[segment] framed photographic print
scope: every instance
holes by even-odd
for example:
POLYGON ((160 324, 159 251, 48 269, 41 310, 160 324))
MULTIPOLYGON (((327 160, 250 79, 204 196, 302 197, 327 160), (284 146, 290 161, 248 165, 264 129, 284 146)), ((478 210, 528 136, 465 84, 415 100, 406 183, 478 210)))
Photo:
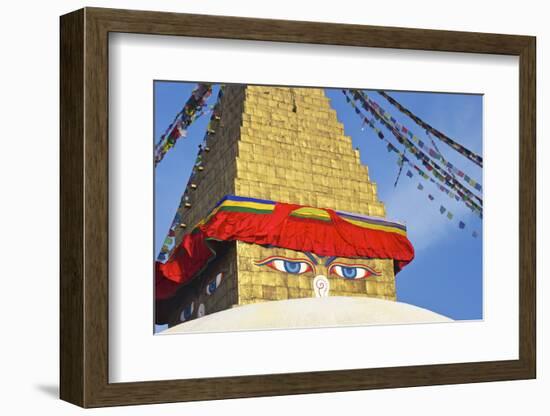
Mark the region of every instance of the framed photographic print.
POLYGON ((61 16, 61 398, 84 407, 153 403, 535 378, 536 371, 535 330, 535 41, 534 37, 89 8, 61 16))

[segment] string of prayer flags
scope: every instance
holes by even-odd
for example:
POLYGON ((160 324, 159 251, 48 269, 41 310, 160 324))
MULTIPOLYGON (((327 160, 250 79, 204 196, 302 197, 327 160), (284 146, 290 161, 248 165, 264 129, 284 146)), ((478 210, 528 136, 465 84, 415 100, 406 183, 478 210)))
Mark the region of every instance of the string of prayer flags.
MULTIPOLYGON (((193 168, 175 215, 157 259, 160 263, 168 260, 172 251, 176 246, 177 237, 178 232, 175 230, 181 230, 186 228, 186 224, 182 224, 182 220, 181 213, 183 209, 192 207, 191 191, 196 192, 198 188, 196 183, 198 174, 204 170, 205 156, 204 152, 209 152, 208 141, 212 139, 215 135, 215 131, 221 118, 220 103, 224 93, 224 86, 221 84, 218 94, 216 102, 211 108, 211 114, 209 122, 201 144, 199 144, 197 154, 193 168)), ((203 96, 199 90, 195 90, 196 94, 195 98, 203 96)))
MULTIPOLYGON (((404 152, 402 152, 384 137, 380 130, 376 128, 373 121, 364 115, 349 96, 346 90, 342 90, 346 100, 355 109, 359 109, 359 111, 354 111, 361 117, 362 123, 362 128, 367 125, 376 132, 379 138, 384 141, 389 152, 396 152, 399 156, 397 162, 401 169, 405 162, 415 170, 407 170, 407 176, 411 178, 413 176, 413 172, 416 172, 420 177, 433 183, 437 188, 439 190, 457 201, 463 201, 464 193, 460 191, 456 192, 451 191, 428 175, 405 156, 404 152)), ((440 205, 440 213, 451 221, 453 220, 454 214, 448 210, 445 206, 440 205)), ((475 210, 473 206, 466 200, 465 202, 468 207, 482 219, 481 213, 475 210)), ((465 229, 466 223, 461 220, 458 223, 458 228, 465 229)), ((418 183, 417 188, 418 190, 423 191, 425 188, 422 183, 418 183)), ((435 197, 431 194, 427 194, 427 196, 430 201, 434 201, 435 197)), ((477 232, 472 233, 472 237, 477 237, 477 232)), ((434 148, 436 147, 434 142, 434 148)))
POLYGON ((212 84, 207 84, 199 83, 193 91, 180 112, 176 116, 173 121, 166 130, 155 147, 154 160, 155 166, 157 166, 169 150, 174 147, 178 139, 187 135, 187 128, 198 118, 203 114, 203 109, 212 91, 212 84))
MULTIPOLYGON (((450 174, 456 175, 464 179, 466 183, 471 186, 476 190, 480 192, 482 191, 482 187, 480 183, 471 178, 461 170, 456 167, 450 162, 447 161, 439 151, 429 147, 429 146, 409 131, 408 134, 411 139, 422 149, 426 151, 430 157, 439 161, 447 170, 450 174)), ((399 129, 399 123, 395 123, 397 128, 399 129)))
MULTIPOLYGON (((428 171, 432 171, 434 168, 441 169, 440 167, 430 161, 428 157, 422 152, 414 148, 414 146, 407 137, 403 137, 402 133, 406 133, 416 144, 434 158, 438 159, 447 169, 452 175, 456 174, 462 178, 466 175, 443 158, 440 152, 430 148, 421 140, 414 136, 412 132, 405 127, 401 125, 374 101, 369 98, 364 92, 369 105, 375 109, 370 108, 363 103, 363 107, 369 111, 389 129, 395 136, 398 141, 406 146, 409 151, 417 157, 428 171)), ((482 190, 481 185, 470 178, 469 177, 467 183, 472 186, 477 190, 482 190)), ((450 182, 455 179, 454 176, 449 177, 444 174, 437 173, 439 179, 450 182)), ((352 92, 357 100, 365 100, 365 97, 361 97, 361 93, 358 91, 352 92)), ((473 194, 471 195, 479 199, 479 203, 483 201, 473 194)))
POLYGON ((382 96, 401 112, 410 118, 418 125, 435 136, 459 153, 467 158, 480 167, 483 167, 483 160, 481 156, 461 145, 425 122, 393 98, 383 91, 377 91, 382 96))
POLYGON ((417 158, 421 162, 425 169, 429 171, 439 181, 453 188, 456 192, 460 191, 464 195, 463 199, 470 201, 471 205, 481 212, 482 208, 478 203, 482 204, 481 198, 473 194, 470 190, 465 187, 451 175, 444 170, 435 162, 431 159, 421 150, 415 146, 413 142, 403 135, 391 122, 391 118, 379 105, 369 98, 367 94, 358 90, 349 90, 353 98, 360 101, 364 109, 372 113, 375 118, 382 122, 393 134, 398 141, 405 146, 407 150, 417 158), (478 202, 473 202, 474 198, 478 202))
MULTIPOLYGON (((444 215, 446 211, 446 215, 447 219, 452 220, 453 220, 454 216, 454 214, 441 204, 440 209, 440 213, 444 215)), ((464 221, 460 220, 458 224, 459 229, 463 229, 466 227, 466 223, 464 221)), ((418 182, 417 189, 421 191, 424 190, 424 185, 418 182)), ((432 194, 428 194, 428 198, 431 202, 435 199, 432 194)), ((408 172, 407 170, 407 176, 412 177, 413 173, 409 170, 408 172)), ((439 184, 438 189, 443 190, 445 190, 443 186, 442 188, 439 184)), ((457 201, 461 201, 457 194, 456 197, 457 197, 457 201)))
MULTIPOLYGON (((356 90, 352 90, 351 93, 354 98, 359 100, 365 109, 377 117, 393 134, 397 140, 407 148, 424 166, 428 171, 437 170, 438 178, 454 186, 462 189, 464 193, 476 199, 482 204, 481 198, 474 194, 457 181, 455 177, 449 174, 421 150, 424 150, 433 157, 437 157, 438 161, 452 174, 457 174, 462 173, 463 177, 468 176, 441 157, 440 153, 430 148, 422 141, 412 134, 412 132, 398 123, 393 121, 396 120, 392 117, 363 91, 356 90), (406 136, 404 132, 407 132, 406 136)), ((469 177, 466 181, 471 187, 482 189, 480 184, 469 177)))
POLYGON ((347 90, 341 90, 344 95, 347 103, 349 103, 354 109, 356 113, 361 117, 362 121, 362 131, 364 131, 364 126, 367 125, 374 130, 380 140, 384 140, 388 144, 387 148, 389 152, 392 151, 399 152, 399 150, 392 145, 385 137, 382 131, 375 126, 373 121, 368 119, 368 118, 361 114, 361 112, 354 102, 350 98, 347 94, 347 90))
MULTIPOLYGON (((389 141, 375 125, 373 121, 359 111, 358 114, 362 119, 364 125, 369 125, 370 128, 375 131, 380 139, 384 141, 389 152, 393 151, 399 155, 398 164, 402 161, 407 163, 424 179, 433 183, 443 192, 451 198, 458 201, 462 201, 477 215, 482 218, 481 208, 471 201, 463 192, 459 191, 452 192, 444 186, 438 183, 425 172, 405 156, 403 152, 402 152, 389 141)), ((441 180, 452 187, 452 183, 450 184, 429 165, 427 167, 424 162, 423 165, 427 169, 432 169, 432 174, 439 180, 441 180)), ((358 108, 354 101, 348 95, 348 90, 342 90, 347 102, 354 108, 358 110, 358 108)), ((376 113, 373 113, 374 117, 377 117, 376 113)), ((349 94, 353 94, 350 91, 349 94)))
MULTIPOLYGON (((399 155, 398 163, 403 161, 409 164, 422 178, 431 182, 437 186, 438 185, 434 179, 427 174, 410 160, 386 138, 383 135, 379 129, 375 126, 374 122, 359 111, 359 115, 363 121, 363 125, 366 124, 378 134, 378 137, 386 143, 388 151, 393 151, 399 155)), ((446 193, 449 197, 458 201, 463 200, 461 197, 442 186, 437 189, 439 189, 446 193)), ((464 201, 469 208, 481 218, 481 213, 478 208, 465 200, 464 201)), ((356 109, 357 107, 354 101, 349 98, 347 90, 342 90, 347 102, 356 109)), ((465 195, 462 192, 461 195, 465 195)))
MULTIPOLYGON (((180 229, 181 221, 181 214, 182 209, 191 207, 189 192, 190 182, 195 179, 197 173, 195 164, 192 170, 187 186, 182 196, 174 217, 162 246, 159 254, 157 257, 157 261, 164 262, 169 258, 170 254, 176 245, 177 238, 177 234, 176 230, 180 229)), ((199 145, 199 156, 202 151, 202 149, 199 145)))
POLYGON ((215 132, 218 126, 221 119, 221 108, 220 106, 221 100, 224 94, 225 89, 225 85, 221 84, 216 101, 213 107, 212 113, 203 140, 204 145, 205 143, 205 151, 209 151, 209 148, 206 143, 211 136, 215 136, 215 132))

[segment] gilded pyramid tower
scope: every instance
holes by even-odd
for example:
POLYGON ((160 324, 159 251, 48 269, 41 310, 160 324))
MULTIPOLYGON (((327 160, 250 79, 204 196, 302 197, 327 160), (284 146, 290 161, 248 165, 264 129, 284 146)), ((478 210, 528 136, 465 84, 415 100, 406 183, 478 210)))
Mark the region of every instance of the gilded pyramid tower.
MULTIPOLYGON (((323 89, 256 86, 246 85, 226 85, 219 106, 219 116, 202 155, 201 169, 193 179, 188 203, 180 208, 181 225, 176 232, 176 247, 228 194, 240 197, 236 204, 250 210, 262 210, 263 201, 272 201, 308 207, 294 211, 304 217, 326 214, 316 208, 381 218, 385 217, 385 207, 378 198, 376 184, 370 180, 368 168, 360 162, 359 152, 353 148, 351 138, 347 136, 323 89)), ((214 241, 210 241, 216 254, 190 283, 183 285, 171 299, 157 301, 157 322, 171 325, 236 306, 260 302, 317 296, 368 296, 390 300, 396 299, 394 259, 389 258, 353 258, 353 266, 362 273, 369 273, 369 279, 355 279, 349 263, 334 263, 334 256, 318 256, 314 253, 240 241, 214 241), (324 286, 320 289, 317 275, 322 275, 324 286)))

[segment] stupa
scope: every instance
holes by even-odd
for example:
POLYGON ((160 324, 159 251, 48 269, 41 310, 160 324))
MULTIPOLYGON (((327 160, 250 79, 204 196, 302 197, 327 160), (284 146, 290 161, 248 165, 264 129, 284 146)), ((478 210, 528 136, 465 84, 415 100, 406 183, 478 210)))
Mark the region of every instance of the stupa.
POLYGON ((193 179, 187 202, 179 208, 180 226, 176 228, 174 249, 165 263, 156 263, 156 323, 170 326, 237 306, 270 301, 329 296, 352 297, 369 297, 392 301, 396 300, 395 274, 415 256, 402 224, 385 220, 385 205, 378 199, 376 184, 370 179, 368 167, 361 163, 359 151, 354 148, 323 89, 241 85, 226 85, 218 107, 218 116, 201 154, 201 164, 193 179))

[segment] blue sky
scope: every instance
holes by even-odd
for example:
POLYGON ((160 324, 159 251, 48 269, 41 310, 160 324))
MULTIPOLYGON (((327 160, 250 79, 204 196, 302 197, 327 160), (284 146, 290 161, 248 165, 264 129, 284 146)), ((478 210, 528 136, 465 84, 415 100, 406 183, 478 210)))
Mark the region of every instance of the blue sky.
MULTIPOLYGON (((369 166, 370 179, 377 183, 379 198, 385 204, 388 218, 407 223, 409 238, 415 247, 416 258, 397 275, 397 297, 399 301, 417 305, 459 320, 482 319, 482 221, 461 203, 449 198, 432 184, 415 174, 412 179, 406 176, 406 165, 396 187, 394 183, 398 173, 397 154, 388 152, 385 145, 367 125, 362 131, 362 122, 347 103, 339 89, 324 89, 340 120, 344 125, 346 134, 352 138, 354 146, 359 148, 362 162, 369 166), (441 215, 439 209, 442 204, 455 215, 452 221, 441 215), (467 224, 463 231, 458 226, 459 219, 467 224), (418 182, 424 185, 424 191, 417 190, 418 182), (471 237, 474 229, 480 235, 476 238, 471 237), (428 194, 434 195, 435 201, 428 200, 428 194)), ((482 95, 405 92, 387 92, 425 121, 476 153, 482 154, 482 95)), ((155 173, 155 253, 159 251, 168 230, 185 187, 208 121, 209 116, 203 116, 190 126, 186 139, 182 138, 157 167, 155 173)), ((155 143, 184 104, 196 84, 192 83, 156 81, 154 85, 155 106, 154 119, 154 137, 155 143)), ((439 148, 446 159, 478 181, 482 181, 482 169, 434 138, 439 148)), ((422 140, 429 143, 426 133, 406 116, 402 114, 378 94, 367 90, 368 95, 422 140)), ((381 124, 377 125, 395 145, 402 148, 381 124)), ((218 90, 216 86, 208 103, 213 105, 218 90)))

